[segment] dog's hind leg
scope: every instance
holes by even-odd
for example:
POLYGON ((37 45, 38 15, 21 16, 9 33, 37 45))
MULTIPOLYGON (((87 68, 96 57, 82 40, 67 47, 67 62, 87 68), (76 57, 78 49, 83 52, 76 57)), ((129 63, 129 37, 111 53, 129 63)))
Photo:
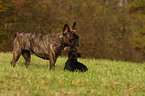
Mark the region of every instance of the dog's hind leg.
POLYGON ((18 37, 16 37, 13 43, 14 43, 13 54, 13 58, 11 62, 11 64, 14 68, 16 62, 17 62, 21 54, 21 49, 20 42, 18 41, 20 41, 18 37))
POLYGON ((21 54, 21 52, 13 52, 13 58, 11 62, 11 64, 14 68, 16 62, 17 62, 21 54))
POLYGON ((26 50, 23 50, 22 53, 22 55, 25 59, 25 65, 27 69, 30 64, 31 56, 30 51, 26 50))

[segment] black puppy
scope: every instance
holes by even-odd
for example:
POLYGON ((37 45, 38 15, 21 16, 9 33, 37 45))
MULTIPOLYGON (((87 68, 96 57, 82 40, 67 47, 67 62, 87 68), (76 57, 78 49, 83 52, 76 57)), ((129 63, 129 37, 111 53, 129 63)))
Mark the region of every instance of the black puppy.
POLYGON ((88 69, 85 65, 77 61, 77 57, 81 57, 82 56, 78 53, 76 48, 70 48, 68 54, 68 59, 66 63, 65 64, 64 70, 68 70, 73 71, 78 70, 82 72, 86 72, 88 69))

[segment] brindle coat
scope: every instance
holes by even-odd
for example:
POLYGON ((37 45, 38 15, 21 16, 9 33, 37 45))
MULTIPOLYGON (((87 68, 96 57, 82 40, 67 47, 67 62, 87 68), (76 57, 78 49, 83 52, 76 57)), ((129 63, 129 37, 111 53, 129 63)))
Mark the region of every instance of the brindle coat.
POLYGON ((76 48, 70 48, 68 54, 68 59, 66 63, 65 64, 64 70, 66 70, 73 71, 78 70, 82 72, 86 72, 88 69, 85 65, 77 61, 77 57, 81 57, 82 56, 78 53, 76 48))
POLYGON ((24 33, 26 32, 21 33, 17 33, 16 36, 16 37, 13 43, 14 43, 13 52, 13 58, 11 64, 13 66, 15 66, 15 64, 19 58, 21 54, 25 59, 25 64, 27 68, 30 65, 31 53, 33 53, 39 57, 48 60, 50 60, 50 69, 54 68, 55 67, 55 63, 57 58, 61 53, 62 50, 67 46, 76 47, 74 46, 79 46, 79 37, 75 30, 76 22, 74 22, 74 23, 71 30, 67 24, 64 25, 63 31, 54 35, 43 35, 35 33, 24 33))

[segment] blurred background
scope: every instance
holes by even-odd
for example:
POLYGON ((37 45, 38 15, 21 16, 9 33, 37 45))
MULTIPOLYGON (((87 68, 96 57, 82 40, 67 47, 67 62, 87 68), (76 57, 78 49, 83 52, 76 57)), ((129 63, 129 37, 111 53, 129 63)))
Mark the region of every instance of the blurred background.
MULTIPOLYGON (((145 61, 145 0, 0 0, 0 51, 3 52, 12 51, 13 47, 14 33, 19 32, 35 32, 43 34, 54 34, 62 31, 63 27, 66 22, 71 27, 74 21, 78 22, 77 23, 76 29, 80 37, 80 47, 78 47, 78 50, 84 58, 90 58, 118 60, 129 61, 141 62, 145 61)), ((62 54, 66 55, 67 50, 62 54)))

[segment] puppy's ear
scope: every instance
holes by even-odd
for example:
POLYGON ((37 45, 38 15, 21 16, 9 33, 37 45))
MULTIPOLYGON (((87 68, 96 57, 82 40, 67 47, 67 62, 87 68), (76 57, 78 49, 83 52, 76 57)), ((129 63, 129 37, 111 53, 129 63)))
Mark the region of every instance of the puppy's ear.
POLYGON ((77 57, 81 57, 81 54, 79 53, 77 53, 77 57))
POLYGON ((63 28, 63 33, 64 35, 69 32, 70 32, 70 28, 69 28, 68 24, 65 24, 63 28))

